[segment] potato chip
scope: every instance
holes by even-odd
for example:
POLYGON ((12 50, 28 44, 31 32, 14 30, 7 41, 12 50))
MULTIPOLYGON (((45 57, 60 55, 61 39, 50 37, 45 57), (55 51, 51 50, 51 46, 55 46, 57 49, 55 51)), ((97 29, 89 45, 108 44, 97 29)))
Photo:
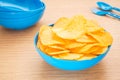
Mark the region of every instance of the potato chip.
POLYGON ((40 40, 38 40, 37 45, 37 46, 41 51, 45 52, 46 46, 43 45, 40 40))
POLYGON ((62 38, 61 40, 59 37, 58 37, 52 32, 51 27, 46 26, 42 25, 44 26, 41 26, 39 36, 41 40, 41 42, 43 45, 47 45, 58 44, 63 44, 62 38))
MULTIPOLYGON (((74 23, 80 25, 86 24, 87 21, 84 16, 80 15, 75 15, 77 16, 73 16, 72 19, 74 23)), ((81 27, 83 26, 79 26, 81 27)))
POLYGON ((74 49, 70 49, 73 51, 71 52, 76 51, 76 52, 81 54, 85 53, 89 53, 90 52, 90 48, 93 48, 91 47, 98 45, 96 44, 86 44, 85 46, 76 48, 74 49))
POLYGON ((61 54, 57 56, 53 56, 53 57, 63 59, 72 60, 76 60, 83 56, 83 54, 70 53, 64 53, 66 54, 61 54))
POLYGON ((65 54, 71 52, 68 50, 62 50, 60 51, 61 50, 54 52, 49 52, 48 55, 52 55, 52 56, 56 55, 65 54))
POLYGON ((83 24, 84 26, 83 22, 82 24, 77 23, 78 21, 77 20, 79 19, 75 20, 76 18, 72 19, 70 19, 66 25, 67 26, 56 28, 57 27, 54 28, 53 26, 53 30, 52 28, 53 32, 54 32, 60 37, 64 39, 75 39, 82 35, 82 33, 83 35, 85 31, 84 28, 83 24))
POLYGON ((112 44, 112 40, 113 40, 111 35, 101 27, 94 21, 85 19, 83 16, 81 16, 77 15, 79 16, 75 16, 71 18, 69 18, 63 17, 58 20, 53 26, 53 27, 42 25, 44 26, 41 26, 39 33, 37 47, 41 49, 44 53, 55 58, 69 60, 89 60, 94 58, 100 55, 100 54, 104 54, 104 53, 108 48, 108 46, 112 44))
POLYGON ((96 39, 95 39, 92 37, 86 34, 83 35, 76 39, 76 41, 83 43, 96 43, 97 42, 96 39))
POLYGON ((108 32, 101 30, 103 31, 99 30, 101 31, 97 31, 89 33, 88 34, 98 41, 100 43, 101 43, 102 46, 108 46, 112 44, 112 37, 108 32))
POLYGON ((60 27, 63 27, 67 25, 70 20, 68 18, 64 17, 60 18, 54 25, 54 29, 59 29, 57 28, 63 29, 60 27))
POLYGON ((59 45, 57 44, 55 45, 51 45, 48 47, 56 49, 65 50, 64 46, 63 45, 59 45))
POLYGON ((97 27, 99 26, 95 21, 91 20, 87 20, 86 24, 85 25, 86 31, 88 32, 92 32, 97 31, 103 29, 101 30, 105 30, 101 27, 97 27))
POLYGON ((91 53, 92 54, 99 55, 104 53, 108 48, 109 47, 103 47, 101 48, 95 52, 91 53))
POLYGON ((87 54, 89 55, 84 55, 84 56, 78 59, 79 60, 89 60, 94 58, 98 56, 91 54, 87 54))
POLYGON ((66 42, 65 48, 69 49, 78 48, 79 47, 80 48, 84 46, 85 44, 86 46, 86 43, 82 43, 71 40, 71 41, 66 42))
POLYGON ((98 46, 92 46, 92 47, 87 50, 89 51, 84 52, 87 54, 92 53, 90 54, 95 53, 102 49, 104 47, 101 47, 97 45, 98 46))
POLYGON ((60 45, 49 45, 49 47, 48 45, 44 51, 49 55, 55 55, 65 53, 71 52, 70 51, 60 45))
POLYGON ((85 32, 83 31, 77 30, 80 29, 80 28, 76 26, 76 28, 72 28, 76 25, 70 25, 69 27, 65 27, 62 29, 57 29, 57 30, 53 28, 52 31, 53 29, 53 33, 54 32, 60 37, 64 39, 73 39, 77 38, 85 32), (76 34, 76 35, 75 36, 75 34, 76 34))

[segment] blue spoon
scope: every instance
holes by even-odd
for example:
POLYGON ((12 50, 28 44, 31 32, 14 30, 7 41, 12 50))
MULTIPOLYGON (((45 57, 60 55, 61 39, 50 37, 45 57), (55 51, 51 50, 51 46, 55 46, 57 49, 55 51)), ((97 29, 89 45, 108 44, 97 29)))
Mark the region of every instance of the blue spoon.
POLYGON ((114 7, 113 7, 110 5, 104 2, 97 2, 98 7, 102 9, 103 10, 109 11, 112 10, 112 9, 120 12, 120 8, 114 7))
POLYGON ((100 15, 98 16, 103 16, 108 15, 118 19, 120 19, 120 16, 111 12, 105 11, 95 8, 91 10, 93 11, 92 12, 95 14, 100 15))

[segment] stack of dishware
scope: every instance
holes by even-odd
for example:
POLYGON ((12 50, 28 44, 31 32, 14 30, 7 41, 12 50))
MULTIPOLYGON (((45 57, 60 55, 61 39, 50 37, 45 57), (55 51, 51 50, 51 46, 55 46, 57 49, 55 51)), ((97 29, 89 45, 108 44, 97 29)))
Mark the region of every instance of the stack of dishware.
POLYGON ((3 0, 1 1, 0 2, 0 26, 2 26, 9 29, 20 30, 22 30, 30 27, 37 23, 41 18, 43 14, 45 9, 45 5, 42 1, 38 0, 3 0))

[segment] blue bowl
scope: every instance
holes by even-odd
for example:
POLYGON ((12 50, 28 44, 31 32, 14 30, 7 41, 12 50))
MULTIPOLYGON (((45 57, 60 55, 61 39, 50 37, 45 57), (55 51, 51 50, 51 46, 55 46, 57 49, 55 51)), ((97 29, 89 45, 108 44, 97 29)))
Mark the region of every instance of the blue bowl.
POLYGON ((84 70, 92 67, 99 63, 105 56, 108 52, 110 49, 110 45, 108 48, 105 52, 97 57, 90 60, 83 60, 79 61, 75 60, 67 60, 57 59, 52 57, 48 55, 47 55, 38 48, 37 48, 38 34, 38 32, 35 36, 34 40, 34 44, 37 51, 46 62, 56 68, 63 70, 75 71, 78 70, 84 70))
POLYGON ((28 28, 32 26, 38 22, 41 18, 42 17, 44 12, 39 12, 41 13, 38 13, 32 16, 24 18, 12 19, 0 19, 0 25, 4 27, 5 28, 16 30, 23 30, 28 28))
MULTIPOLYGON (((0 11, 0 19, 11 19, 15 18, 13 19, 24 18, 29 17, 39 13, 44 12, 45 8, 45 4, 42 2, 37 3, 40 5, 38 6, 37 7, 33 9, 29 9, 28 11, 7 11, 9 10, 6 11, 0 11)), ((1 10, 1 7, 0 9, 1 10)), ((2 7, 2 9, 3 9, 3 8, 2 7)))

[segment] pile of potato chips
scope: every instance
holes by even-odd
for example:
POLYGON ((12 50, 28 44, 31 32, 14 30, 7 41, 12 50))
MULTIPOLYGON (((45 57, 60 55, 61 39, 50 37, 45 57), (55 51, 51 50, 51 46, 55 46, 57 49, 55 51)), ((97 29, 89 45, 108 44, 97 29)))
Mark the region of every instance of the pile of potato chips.
POLYGON ((50 26, 45 25, 41 26, 38 37, 38 41, 37 46, 40 50, 48 55, 53 57, 55 58, 69 60, 86 60, 94 58, 98 56, 99 55, 104 53, 108 47, 108 46, 112 44, 112 40, 113 40, 111 35, 101 27, 94 21, 85 19, 83 16, 77 15, 79 16, 75 16, 71 18, 69 18, 63 17, 58 20, 52 27, 50 26))

